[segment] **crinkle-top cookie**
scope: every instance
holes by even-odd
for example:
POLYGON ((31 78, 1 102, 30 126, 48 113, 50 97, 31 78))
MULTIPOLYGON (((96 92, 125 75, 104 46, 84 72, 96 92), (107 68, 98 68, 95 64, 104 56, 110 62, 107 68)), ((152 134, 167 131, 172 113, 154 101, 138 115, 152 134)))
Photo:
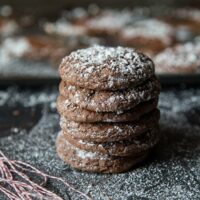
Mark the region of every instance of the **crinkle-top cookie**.
POLYGON ((147 101, 158 97, 160 90, 160 84, 157 78, 153 77, 153 78, 135 87, 126 89, 125 90, 107 91, 99 91, 91 90, 73 86, 67 85, 62 81, 59 88, 60 92, 61 95, 68 99, 73 103, 77 105, 81 108, 93 111, 100 112, 117 112, 123 110, 127 110, 133 108, 139 104, 139 103, 147 101))
POLYGON ((117 48, 111 47, 95 46, 89 48, 76 51, 65 57, 62 62, 59 69, 62 80, 68 84, 77 86, 89 89, 100 90, 114 90, 127 88, 131 85, 132 86, 136 85, 148 79, 154 75, 154 65, 151 59, 139 52, 135 50, 130 48, 116 47, 117 48))

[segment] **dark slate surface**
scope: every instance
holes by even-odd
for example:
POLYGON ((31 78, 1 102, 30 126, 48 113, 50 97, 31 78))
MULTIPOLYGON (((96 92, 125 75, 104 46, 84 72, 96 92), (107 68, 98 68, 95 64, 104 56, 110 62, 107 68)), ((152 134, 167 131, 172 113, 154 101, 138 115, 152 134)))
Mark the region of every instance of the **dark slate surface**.
MULTIPOLYGON (((126 173, 111 175, 90 174, 76 171, 71 169, 60 160, 56 155, 54 143, 59 128, 58 124, 59 118, 55 110, 55 101, 57 94, 57 88, 48 88, 32 91, 24 89, 18 89, 12 87, 0 91, 0 149, 10 158, 22 160, 31 164, 43 171, 64 178, 74 186, 92 196, 93 199, 98 200, 102 199, 109 200, 138 200, 157 199, 161 200, 166 199, 173 200, 177 199, 186 200, 190 200, 200 199, 200 89, 164 89, 161 94, 160 99, 161 118, 160 123, 162 138, 160 143, 152 153, 148 160, 134 169, 126 173)), ((65 199, 78 200, 82 198, 75 193, 65 189, 57 183, 51 182, 48 187, 61 195, 65 199)), ((0 199, 3 200, 3 198, 0 193, 0 199)))

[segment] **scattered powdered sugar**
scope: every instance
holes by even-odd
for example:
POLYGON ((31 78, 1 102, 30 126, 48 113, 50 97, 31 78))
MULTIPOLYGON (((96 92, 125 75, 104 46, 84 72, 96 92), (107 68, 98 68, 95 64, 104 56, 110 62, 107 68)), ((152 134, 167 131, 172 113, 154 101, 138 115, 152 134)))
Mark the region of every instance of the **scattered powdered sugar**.
MULTIPOLYGON (((11 106, 16 104, 17 103, 23 105, 24 107, 28 107, 35 106, 39 104, 46 104, 51 103, 52 106, 54 102, 55 102, 58 95, 58 93, 57 92, 51 93, 47 88, 43 93, 37 92, 33 93, 27 90, 22 93, 18 92, 18 89, 13 87, 14 88, 8 88, 8 89, 4 91, 0 91, 0 106, 5 106, 3 105, 7 104, 11 106), (16 95, 13 95, 14 94, 16 95)), ((55 91, 55 87, 53 90, 55 91)))
POLYGON ((131 26, 128 26, 124 28, 121 32, 121 36, 126 39, 131 39, 137 37, 143 37, 151 39, 159 39, 167 45, 170 45, 172 42, 173 37, 175 33, 173 28, 169 25, 166 23, 156 19, 147 19, 145 20, 140 20, 135 23, 131 26))
POLYGON ((0 94, 0 106, 5 104, 9 98, 9 95, 6 90, 6 92, 1 91, 0 94))
POLYGON ((162 52, 157 55, 154 60, 157 65, 161 68, 163 67, 161 66, 168 67, 174 67, 181 68, 185 67, 186 68, 195 65, 196 67, 200 66, 200 42, 193 43, 189 42, 187 43, 178 45, 174 47, 170 48, 168 48, 162 52))
MULTIPOLYGON (((135 199, 153 199, 177 200, 175 199, 194 200, 199 199, 200 190, 199 187, 199 176, 200 172, 199 161, 200 150, 199 146, 200 136, 200 89, 196 88, 190 89, 185 89, 177 87, 175 88, 165 89, 161 92, 159 105, 161 112, 161 116, 160 125, 162 138, 160 143, 151 154, 151 156, 144 163, 125 173, 111 175, 107 174, 103 175, 101 174, 81 172, 72 169, 61 161, 56 154, 55 147, 55 141, 57 133, 59 129, 59 119, 57 114, 50 112, 49 106, 44 106, 43 116, 30 131, 16 133, 10 136, 1 137, 1 133, 4 135, 5 131, 1 129, 0 138, 0 148, 9 158, 24 161, 47 173, 64 178, 78 189, 85 192, 95 200, 101 200, 110 199, 119 200, 124 199, 128 200, 135 199)), ((9 100, 16 99, 15 103, 22 102, 25 104, 31 94, 36 101, 38 96, 49 95, 55 96, 58 94, 57 89, 49 87, 49 89, 42 89, 36 92, 32 91, 26 91, 9 88, 9 100)), ((49 189, 55 192, 61 193, 63 199, 67 199, 80 200, 80 196, 71 192, 66 190, 63 186, 56 182, 48 184, 49 189)), ((5 102, 6 91, 1 91, 3 97, 5 102)), ((1 104, 1 108, 6 108, 5 104, 1 104)), ((0 195, 0 199, 4 200, 5 198, 0 195)), ((42 105, 47 105, 44 101, 42 105)), ((51 99, 52 103, 55 100, 51 99)))

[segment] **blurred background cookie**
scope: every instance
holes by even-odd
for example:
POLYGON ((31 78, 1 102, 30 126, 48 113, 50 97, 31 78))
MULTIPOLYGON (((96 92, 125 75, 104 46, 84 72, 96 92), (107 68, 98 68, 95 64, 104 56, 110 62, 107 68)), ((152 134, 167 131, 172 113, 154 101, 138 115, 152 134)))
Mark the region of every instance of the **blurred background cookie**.
POLYGON ((155 54, 169 46, 173 45, 173 44, 175 40, 175 29, 167 23, 160 21, 156 19, 143 19, 145 20, 140 20, 136 22, 129 26, 124 27, 121 31, 120 36, 119 36, 122 43, 124 45, 136 48, 142 52, 149 54, 147 55, 155 54))
POLYGON ((171 48, 168 48, 162 52, 155 56, 154 60, 155 60, 156 69, 157 73, 172 73, 177 74, 198 73, 200 70, 200 42, 190 43, 191 42, 183 44, 182 44, 175 46, 171 48))

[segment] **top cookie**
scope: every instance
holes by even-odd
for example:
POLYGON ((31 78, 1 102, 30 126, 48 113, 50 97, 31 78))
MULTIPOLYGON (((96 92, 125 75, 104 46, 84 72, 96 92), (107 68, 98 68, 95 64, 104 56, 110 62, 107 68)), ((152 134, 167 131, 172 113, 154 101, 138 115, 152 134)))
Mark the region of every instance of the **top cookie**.
POLYGON ((137 85, 142 82, 148 79, 154 75, 154 65, 151 59, 139 52, 135 50, 130 48, 116 47, 117 48, 111 47, 96 46, 76 51, 65 57, 62 62, 59 69, 61 77, 67 84, 82 87, 87 89, 102 90, 114 90, 127 88, 131 85, 132 86, 137 85))

